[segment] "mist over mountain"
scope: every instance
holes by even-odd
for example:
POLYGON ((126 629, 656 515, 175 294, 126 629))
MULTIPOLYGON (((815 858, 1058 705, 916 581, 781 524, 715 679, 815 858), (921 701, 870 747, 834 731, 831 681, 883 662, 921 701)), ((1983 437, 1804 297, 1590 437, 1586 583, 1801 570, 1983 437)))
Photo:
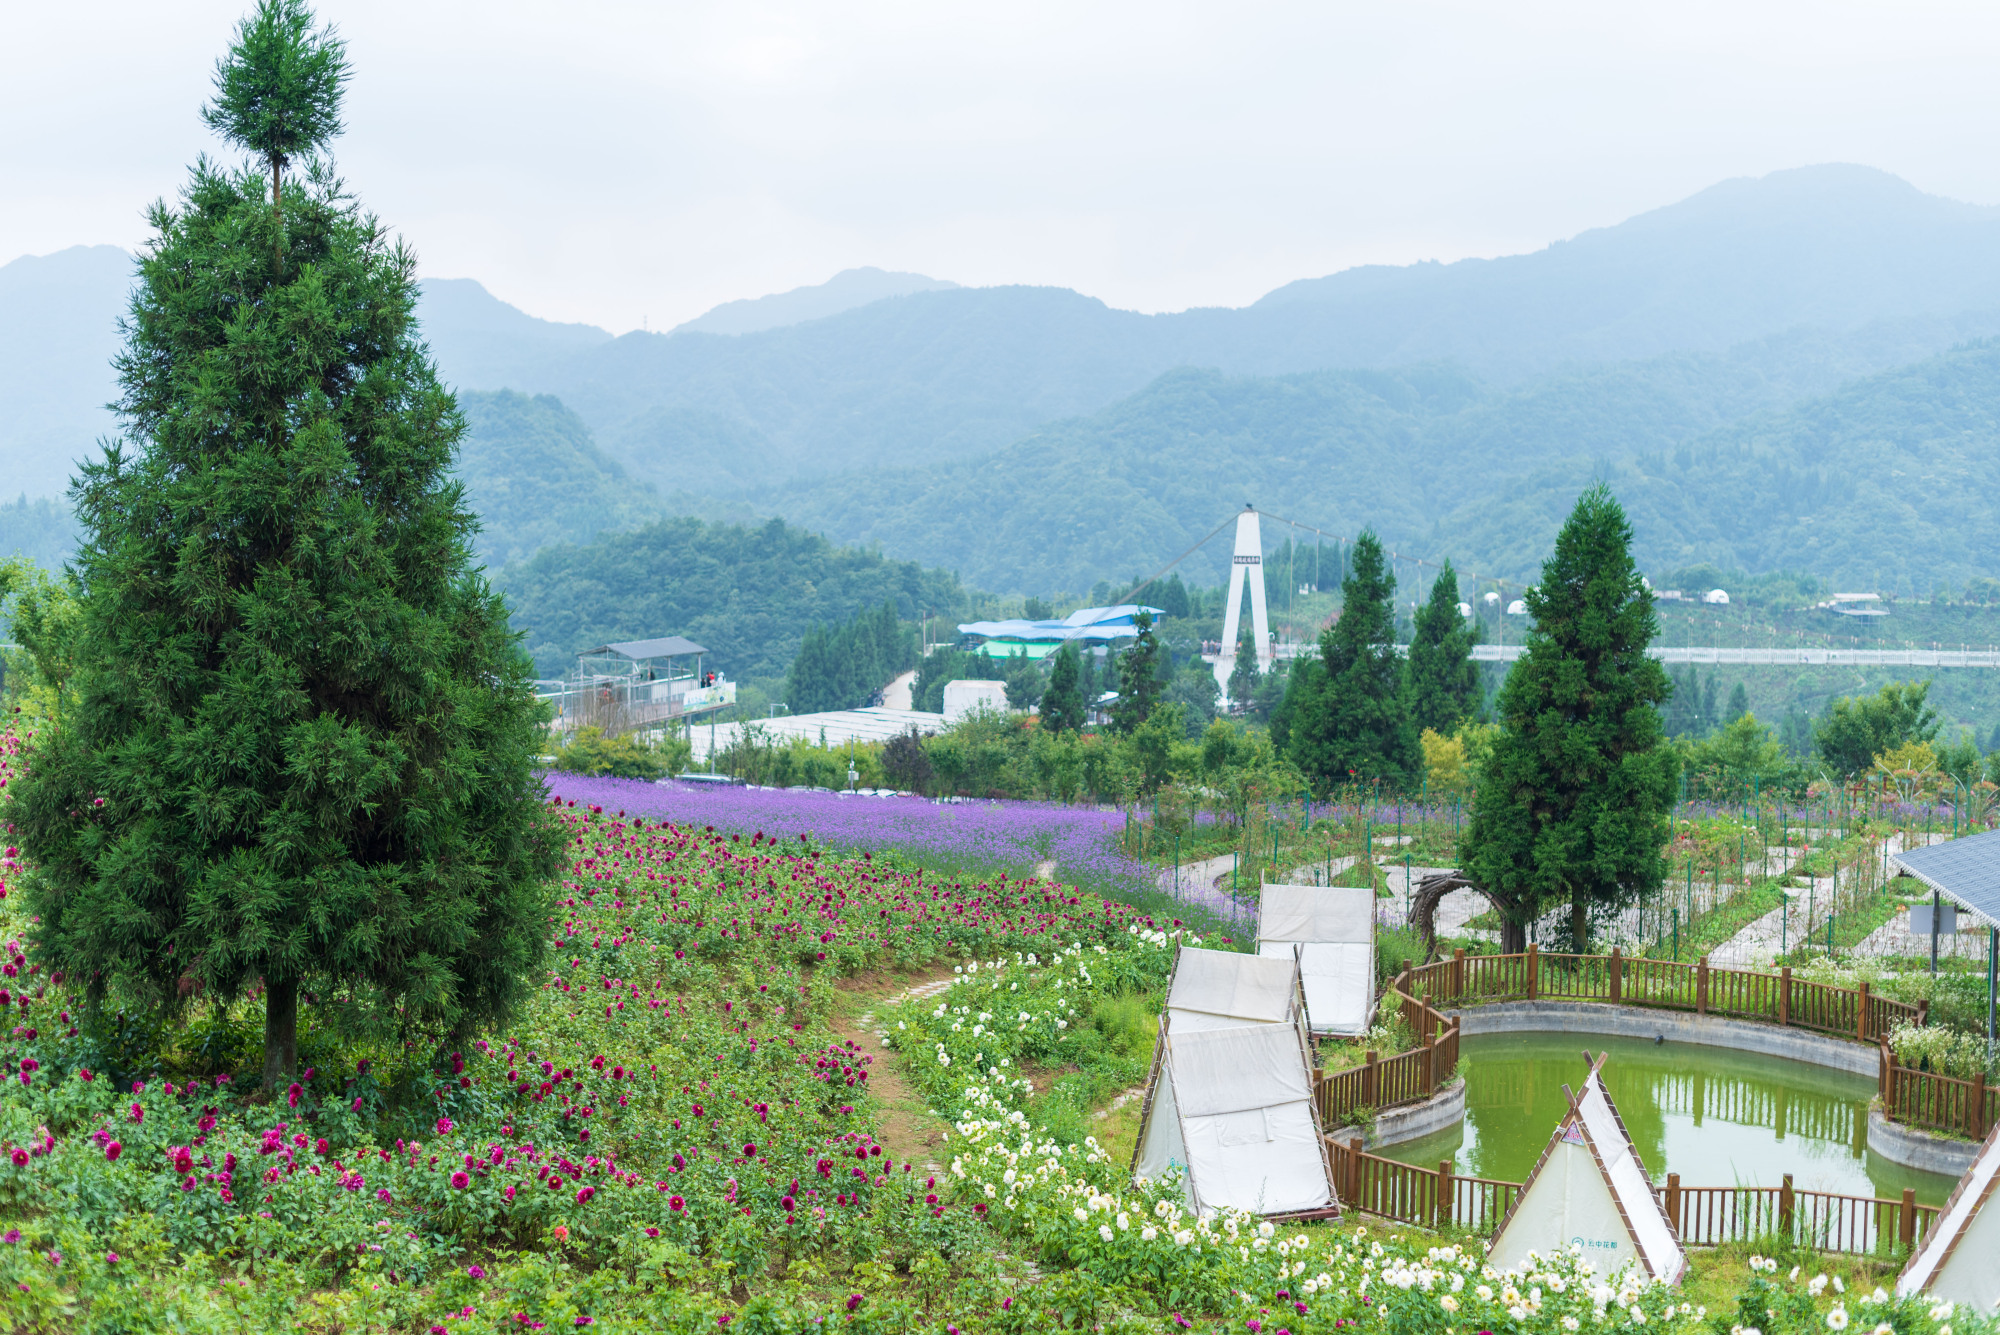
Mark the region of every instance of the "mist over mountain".
POLYGON ((0 266, 0 496, 59 497, 65 495, 76 461, 95 453, 98 438, 115 432, 118 424, 105 406, 118 392, 111 361, 122 343, 116 324, 125 311, 135 263, 130 255, 115 246, 78 246, 43 256, 25 256, 0 266))
POLYGON ((479 282, 471 279, 427 278, 421 281, 418 313, 424 335, 446 381, 458 389, 499 389, 529 385, 543 374, 546 367, 611 342, 613 335, 592 325, 559 323, 535 318, 491 295, 479 282))
POLYGON ((669 333, 701 333, 737 335, 792 325, 830 316, 884 299, 918 292, 956 289, 958 284, 917 274, 887 271, 870 266, 843 270, 825 283, 800 287, 781 293, 723 303, 698 317, 673 328, 669 333))

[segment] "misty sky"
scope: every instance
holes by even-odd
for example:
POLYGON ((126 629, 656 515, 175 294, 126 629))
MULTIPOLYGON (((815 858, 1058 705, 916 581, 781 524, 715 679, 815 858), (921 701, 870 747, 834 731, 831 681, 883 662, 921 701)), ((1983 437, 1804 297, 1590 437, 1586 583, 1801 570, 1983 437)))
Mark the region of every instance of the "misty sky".
MULTIPOLYGON (((1140 311, 1243 304, 1280 283, 1361 263, 1513 253, 1677 199, 1724 178, 1825 161, 1865 162, 1957 199, 2000 204, 2000 9, 1975 3, 1363 4, 796 3, 633 4, 349 0, 320 7, 346 35, 356 69, 338 159, 352 186, 418 249, 427 275, 473 277, 533 314, 624 328, 666 328, 721 301, 816 282, 855 264, 915 270, 967 284, 1061 284, 1140 311)), ((0 26, 0 261, 84 242, 138 245, 145 201, 178 188, 194 155, 219 148, 196 115, 242 0, 107 1, 87 6, 10 4, 0 26)))

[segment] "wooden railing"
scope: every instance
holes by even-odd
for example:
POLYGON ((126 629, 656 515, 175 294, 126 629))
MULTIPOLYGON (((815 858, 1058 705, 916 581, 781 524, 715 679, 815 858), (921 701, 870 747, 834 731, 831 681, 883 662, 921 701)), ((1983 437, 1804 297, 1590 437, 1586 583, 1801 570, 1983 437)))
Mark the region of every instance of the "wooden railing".
MULTIPOLYGON (((1780 1187, 1683 1187, 1677 1174, 1669 1174, 1665 1185, 1653 1188, 1681 1240, 1688 1245, 1712 1246, 1732 1242, 1783 1242, 1827 1252, 1882 1254, 1915 1246, 1935 1222, 1939 1208, 1917 1204, 1910 1189, 1898 1200, 1796 1190, 1788 1174, 1780 1187)), ((1381 1157, 1329 1136, 1324 1144, 1342 1206, 1404 1223, 1433 1229, 1453 1224, 1490 1234, 1516 1198, 1523 1184, 1456 1175, 1448 1159, 1432 1170, 1381 1157)))
POLYGON ((1902 1065, 1886 1040, 1880 1044, 1879 1093, 1884 1115, 1893 1122, 1970 1137, 1975 1142, 1983 1141, 2000 1116, 2000 1088, 1987 1085, 1982 1072, 1969 1081, 1902 1065))
POLYGON ((1469 957, 1460 949, 1449 959, 1405 970, 1394 986, 1436 1008, 1511 1000, 1579 1000, 1690 1011, 1694 1013, 1764 1021, 1873 1044, 1900 1023, 1925 1023, 1927 1003, 1909 1004, 1872 996, 1865 982, 1853 989, 1794 979, 1789 967, 1770 973, 1712 968, 1705 957, 1692 964, 1624 956, 1618 949, 1605 956, 1542 952, 1532 945, 1524 954, 1469 957))
POLYGON ((1323 1129, 1341 1126, 1356 1109, 1378 1110, 1420 1102, 1432 1097, 1458 1066, 1460 1023, 1400 989, 1400 978, 1385 990, 1378 1013, 1394 1004, 1399 1007, 1419 1045, 1385 1059, 1369 1050, 1363 1065, 1339 1071, 1317 1073, 1314 1092, 1323 1129))

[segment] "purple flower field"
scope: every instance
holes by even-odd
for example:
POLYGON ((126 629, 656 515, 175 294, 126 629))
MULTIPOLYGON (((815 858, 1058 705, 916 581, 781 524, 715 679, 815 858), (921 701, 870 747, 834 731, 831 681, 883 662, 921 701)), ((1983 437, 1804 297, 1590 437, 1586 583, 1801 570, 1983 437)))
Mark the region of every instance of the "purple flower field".
POLYGON ((1000 868, 1031 875, 1039 865, 1053 861, 1055 878, 1128 894, 1149 884, 1141 865, 1115 847, 1126 818, 1121 811, 1022 801, 983 801, 939 804, 914 796, 852 796, 795 789, 772 789, 652 782, 551 772, 544 776, 551 797, 687 826, 786 837, 808 834, 831 845, 859 850, 894 849, 916 862, 950 868, 1000 868))

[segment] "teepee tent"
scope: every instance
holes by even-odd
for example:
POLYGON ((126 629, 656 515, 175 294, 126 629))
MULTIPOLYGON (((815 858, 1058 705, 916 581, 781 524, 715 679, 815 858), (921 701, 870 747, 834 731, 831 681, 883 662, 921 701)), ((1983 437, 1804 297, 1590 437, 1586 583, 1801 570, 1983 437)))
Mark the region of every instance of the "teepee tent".
POLYGON ((1180 1032, 1201 1028, 1223 1028, 1254 1024, 1288 1024, 1296 1026, 1304 1043, 1304 998, 1297 961, 1288 954, 1282 959, 1183 946, 1179 949, 1164 1008, 1180 1032))
POLYGON ((1925 1237, 1900 1274, 1896 1288, 1899 1298, 1925 1291, 1935 1298, 1968 1305, 1987 1316, 2000 1304, 2000 1226, 2000 1125, 1995 1126, 1925 1237))
POLYGON ((1201 1213, 1232 1207, 1266 1215, 1287 1215, 1331 1209, 1336 1201, 1313 1096, 1311 1067, 1295 1026, 1279 1023, 1181 1029, 1171 1014, 1164 1017, 1134 1159, 1134 1171, 1140 1178, 1157 1178, 1178 1166, 1190 1207, 1201 1213))
POLYGON ((1258 947, 1260 956, 1279 958, 1295 955, 1299 962, 1311 1031, 1353 1036, 1366 1030, 1375 993, 1374 894, 1372 888, 1266 884, 1260 892, 1258 947))
POLYGON ((1649 1279, 1678 1284, 1687 1267, 1687 1257, 1600 1077, 1604 1054, 1592 1066, 1579 1096, 1563 1086, 1571 1105, 1497 1230, 1487 1260, 1498 1269, 1519 1269, 1532 1249, 1544 1257, 1573 1244, 1580 1244, 1600 1274, 1610 1274, 1635 1261, 1649 1279))

